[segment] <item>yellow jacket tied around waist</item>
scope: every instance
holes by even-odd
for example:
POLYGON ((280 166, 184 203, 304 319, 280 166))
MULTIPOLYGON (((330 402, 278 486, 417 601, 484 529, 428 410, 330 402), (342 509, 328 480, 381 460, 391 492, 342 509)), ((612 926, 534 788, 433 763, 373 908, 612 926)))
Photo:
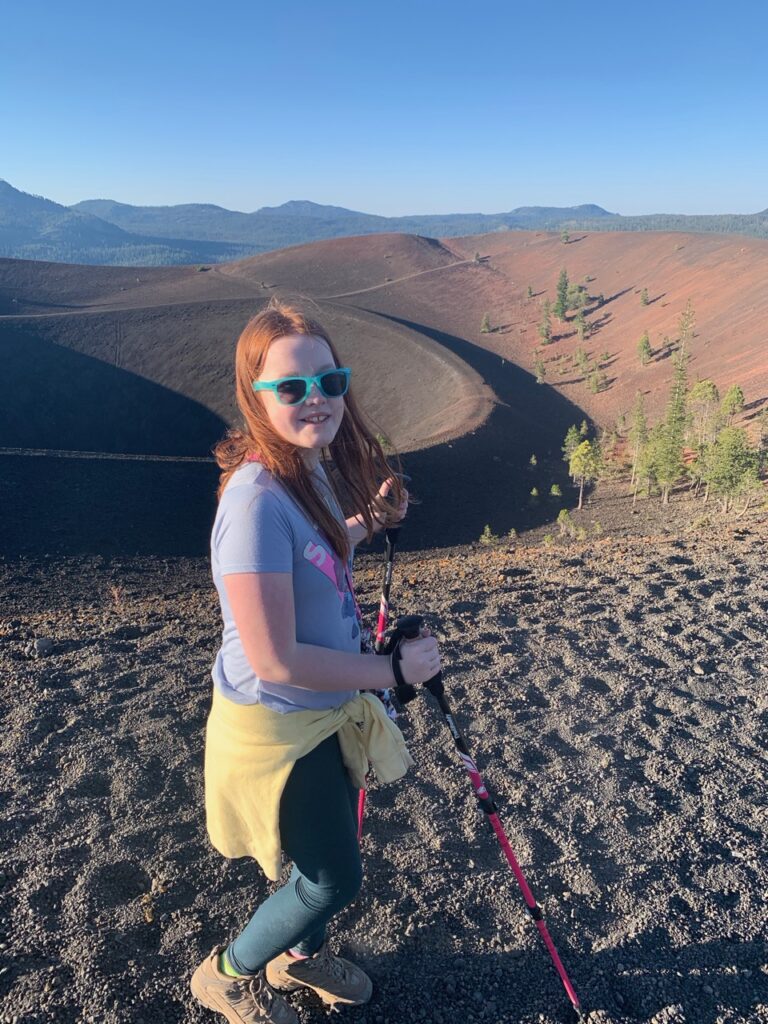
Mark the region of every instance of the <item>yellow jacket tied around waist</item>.
POLYGON ((237 704, 222 697, 215 688, 206 730, 205 763, 205 799, 207 828, 212 845, 227 858, 253 856, 270 880, 278 880, 281 870, 281 846, 279 828, 280 798, 294 763, 331 735, 338 733, 341 755, 354 786, 362 789, 370 766, 382 784, 400 779, 414 762, 396 725, 388 718, 380 701, 368 692, 355 697, 337 708, 317 711, 305 710, 282 714, 258 704, 237 704))

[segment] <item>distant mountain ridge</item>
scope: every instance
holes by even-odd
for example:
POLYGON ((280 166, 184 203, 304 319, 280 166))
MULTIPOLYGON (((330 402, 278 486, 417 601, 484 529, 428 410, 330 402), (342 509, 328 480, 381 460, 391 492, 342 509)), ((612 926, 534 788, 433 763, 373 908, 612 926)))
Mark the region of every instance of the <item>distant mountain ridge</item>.
POLYGON ((135 206, 107 199, 86 200, 69 207, 22 192, 0 178, 0 257, 46 260, 54 262, 132 266, 217 263, 328 238, 395 232, 445 238, 512 230, 571 231, 595 230, 732 232, 768 238, 768 209, 754 215, 718 215, 704 216, 658 215, 625 218, 592 203, 571 207, 521 207, 499 214, 448 214, 387 217, 295 199, 276 207, 264 207, 250 213, 229 210, 213 204, 183 204, 171 206, 135 206))

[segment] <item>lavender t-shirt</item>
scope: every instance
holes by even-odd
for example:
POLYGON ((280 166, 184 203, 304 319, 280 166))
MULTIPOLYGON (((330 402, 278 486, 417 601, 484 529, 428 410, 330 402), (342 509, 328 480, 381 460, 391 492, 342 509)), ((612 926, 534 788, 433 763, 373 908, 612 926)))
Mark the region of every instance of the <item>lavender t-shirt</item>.
MULTIPOLYGON (((215 685, 228 700, 245 704, 260 703, 281 713, 307 709, 335 708, 354 696, 356 691, 317 691, 258 678, 247 660, 223 584, 223 575, 252 572, 283 572, 292 574, 297 642, 360 653, 360 634, 354 597, 350 590, 342 561, 284 487, 260 463, 252 462, 236 470, 228 482, 220 500, 212 531, 211 546, 212 574, 219 595, 223 621, 222 643, 211 672, 215 685)), ((313 473, 313 479, 333 514, 343 523, 344 516, 331 490, 321 465, 313 473)), ((347 570, 351 579, 352 555, 347 570)))

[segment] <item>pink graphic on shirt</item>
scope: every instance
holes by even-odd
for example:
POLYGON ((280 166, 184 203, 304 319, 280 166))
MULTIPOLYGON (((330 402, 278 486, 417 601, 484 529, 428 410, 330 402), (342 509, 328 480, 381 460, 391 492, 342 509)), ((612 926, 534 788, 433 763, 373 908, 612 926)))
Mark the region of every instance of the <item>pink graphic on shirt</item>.
POLYGON ((321 571, 333 584, 342 603, 344 599, 344 593, 339 587, 334 559, 328 551, 321 545, 308 541, 303 552, 304 557, 313 565, 321 571))

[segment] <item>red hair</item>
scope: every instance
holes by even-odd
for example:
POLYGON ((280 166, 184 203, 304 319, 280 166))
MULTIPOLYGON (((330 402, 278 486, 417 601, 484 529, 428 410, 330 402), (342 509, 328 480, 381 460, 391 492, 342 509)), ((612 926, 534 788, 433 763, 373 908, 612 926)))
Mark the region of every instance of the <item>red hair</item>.
MULTIPOLYGON (((234 471, 251 459, 256 459, 287 489, 319 527, 343 562, 348 558, 351 546, 347 530, 330 511, 316 489, 298 447, 277 434, 267 416, 261 396, 253 391, 252 382, 258 379, 271 342, 288 335, 307 335, 322 339, 329 346, 336 367, 343 365, 328 334, 322 326, 295 308, 274 300, 248 322, 238 339, 235 361, 236 400, 244 421, 241 429, 231 429, 212 451, 221 470, 218 498, 234 471)), ((394 474, 380 443, 365 421, 350 388, 344 398, 344 414, 336 435, 327 450, 352 510, 361 514, 370 541, 373 534, 373 507, 384 521, 394 522, 404 492, 397 475, 387 499, 377 496, 381 482, 394 474)), ((395 471, 400 471, 399 457, 393 455, 395 471)), ((321 454, 326 463, 325 449, 321 454)))

